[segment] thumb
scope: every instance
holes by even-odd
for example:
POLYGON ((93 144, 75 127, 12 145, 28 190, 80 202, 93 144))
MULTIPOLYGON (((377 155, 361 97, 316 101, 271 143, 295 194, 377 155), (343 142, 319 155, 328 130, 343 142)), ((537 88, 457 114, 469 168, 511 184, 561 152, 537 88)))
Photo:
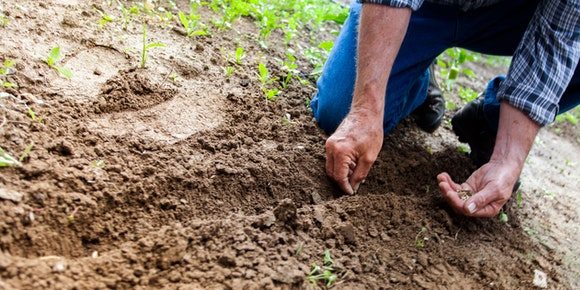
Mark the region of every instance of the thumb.
POLYGON ((501 202, 501 197, 498 191, 493 189, 485 188, 479 192, 475 194, 465 202, 464 206, 464 210, 471 216, 476 217, 493 217, 497 215, 505 202, 501 202))

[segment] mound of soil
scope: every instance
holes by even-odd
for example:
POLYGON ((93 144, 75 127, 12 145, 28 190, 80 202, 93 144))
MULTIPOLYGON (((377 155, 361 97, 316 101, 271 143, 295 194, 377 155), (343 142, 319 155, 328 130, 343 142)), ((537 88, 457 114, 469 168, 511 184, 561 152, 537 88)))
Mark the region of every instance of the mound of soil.
MULTIPOLYGON (((31 148, 18 165, 0 169, 0 289, 325 289, 324 269, 336 277, 332 289, 523 289, 536 287, 543 273, 550 289, 580 288, 578 253, 578 172, 575 168, 580 162, 577 129, 543 130, 522 176, 522 192, 507 205, 508 223, 493 219, 473 219, 455 215, 441 198, 435 176, 445 170, 457 179, 466 179, 473 169, 468 157, 457 149, 458 144, 448 124, 431 134, 422 133, 409 118, 386 137, 380 156, 357 196, 345 196, 324 174, 326 136, 316 125, 306 101, 315 93, 314 78, 307 86, 295 80, 273 100, 266 99, 256 72, 261 60, 275 77, 286 75, 278 62, 286 56, 281 33, 274 31, 268 49, 260 48, 258 30, 249 18, 238 19, 235 28, 208 36, 184 37, 177 21, 149 26, 148 37, 168 48, 151 48, 146 68, 138 68, 142 26, 136 22, 123 31, 118 23, 97 26, 102 17, 95 9, 115 14, 115 6, 78 0, 40 2, 26 1, 0 1, 0 11, 9 21, 1 28, 0 60, 16 60, 15 72, 3 78, 19 87, 5 88, 0 99, 0 147, 16 158, 31 148), (75 76, 68 81, 41 60, 57 44, 66 55, 60 65, 71 69, 75 76), (234 51, 239 44, 248 54, 231 76, 225 76, 223 50, 234 51), (313 272, 313 262, 323 270, 313 272)), ((473 89, 481 89, 497 69, 480 64, 481 79, 471 79, 473 89)), ((306 79, 313 67, 301 54, 297 61, 300 74, 306 79)), ((320 39, 333 40, 335 25, 330 23, 331 30, 320 32, 320 39)), ((182 11, 188 10, 189 1, 174 1, 182 11)), ((297 51, 308 43, 289 44, 297 51)), ((208 18, 214 11, 201 9, 208 18)))

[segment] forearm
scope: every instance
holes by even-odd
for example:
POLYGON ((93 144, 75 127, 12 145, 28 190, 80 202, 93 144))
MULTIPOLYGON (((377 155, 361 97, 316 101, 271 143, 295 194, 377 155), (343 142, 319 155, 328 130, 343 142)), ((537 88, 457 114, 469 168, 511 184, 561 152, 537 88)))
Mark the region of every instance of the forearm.
POLYGON ((357 68, 357 74, 351 112, 368 113, 382 120, 384 112, 386 85, 391 71, 391 69, 405 35, 411 14, 411 10, 407 8, 397 8, 375 4, 364 4, 362 9, 359 30, 357 68))
POLYGON ((499 128, 493 153, 490 161, 492 162, 505 164, 513 168, 512 172, 516 178, 520 174, 526 159, 540 128, 538 124, 527 116, 524 112, 514 107, 506 102, 502 102, 500 110, 499 128))

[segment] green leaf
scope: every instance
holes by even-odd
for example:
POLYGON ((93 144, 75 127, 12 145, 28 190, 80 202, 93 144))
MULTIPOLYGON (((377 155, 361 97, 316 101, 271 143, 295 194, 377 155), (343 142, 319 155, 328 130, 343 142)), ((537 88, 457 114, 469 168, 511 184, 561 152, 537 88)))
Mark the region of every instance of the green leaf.
POLYGON ((5 167, 19 164, 19 162, 14 158, 7 153, 0 147, 0 167, 5 167))
POLYGON ((262 62, 260 62, 259 65, 259 69, 260 79, 262 83, 266 83, 269 77, 269 74, 267 69, 264 63, 262 62))
POLYGON ((319 48, 326 50, 327 52, 331 52, 330 51, 332 48, 334 44, 333 42, 329 41, 324 41, 326 42, 322 42, 319 46, 319 48))
POLYGON ((30 142, 32 143, 28 145, 25 149, 21 156, 20 155, 19 161, 22 162, 30 153, 34 145, 34 142, 30 142))
POLYGON ((73 75, 72 71, 67 68, 56 66, 53 67, 61 74, 65 77, 69 79, 70 79, 74 76, 73 75))
POLYGON ((55 63, 61 60, 61 56, 60 47, 58 46, 56 47, 55 47, 50 51, 50 55, 48 60, 49 62, 49 66, 53 66, 54 64, 55 63))
POLYGON ((187 33, 189 29, 189 20, 185 15, 183 12, 179 11, 178 14, 178 16, 182 25, 183 25, 187 33))
POLYGON ((156 47, 165 47, 167 46, 161 43, 150 43, 151 44, 147 44, 145 47, 145 50, 148 50, 149 48, 156 47))

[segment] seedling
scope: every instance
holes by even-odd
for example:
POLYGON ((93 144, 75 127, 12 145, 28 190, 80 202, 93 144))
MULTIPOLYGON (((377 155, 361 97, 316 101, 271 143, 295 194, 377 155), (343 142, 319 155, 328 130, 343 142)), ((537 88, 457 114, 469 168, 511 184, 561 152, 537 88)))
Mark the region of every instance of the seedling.
POLYGON ((303 247, 303 243, 300 243, 298 247, 295 252, 295 255, 298 256, 302 253, 303 247))
POLYGON ((0 167, 6 167, 16 165, 20 165, 20 162, 6 152, 4 150, 1 146, 0 149, 0 167))
POLYGON ((242 64, 242 60, 246 57, 246 53, 244 51, 242 47, 237 47, 235 55, 235 58, 236 64, 240 65, 242 64))
POLYGON ((334 262, 331 257, 330 253, 327 249, 324 254, 323 264, 324 265, 320 266, 315 263, 312 264, 312 270, 308 276, 307 279, 313 286, 317 286, 318 281, 324 282, 327 288, 332 286, 333 283, 338 279, 337 275, 332 273, 336 270, 333 268, 334 262))
POLYGON ((5 76, 9 75, 11 71, 11 69, 16 63, 16 61, 15 60, 11 60, 7 58, 6 58, 4 62, 4 66, 2 67, 0 67, 0 74, 4 75, 5 76))
POLYGON ((192 7, 192 10, 189 15, 185 15, 183 12, 179 11, 178 14, 179 19, 185 30, 188 37, 195 35, 208 35, 207 27, 201 23, 199 23, 200 15, 195 14, 192 7), (198 25, 201 29, 197 29, 198 25))
POLYGON ((110 22, 114 22, 115 20, 115 18, 113 16, 109 15, 102 11, 97 9, 96 11, 100 14, 101 18, 101 19, 98 24, 98 29, 99 31, 103 29, 106 24, 110 22))
POLYGON ((70 80, 73 76, 73 72, 68 69, 57 65, 57 63, 61 61, 61 55, 60 48, 61 47, 57 46, 53 48, 52 48, 48 57, 45 62, 49 65, 49 67, 53 68, 59 72, 59 73, 70 80))
POLYGON ((103 160, 100 160, 93 162, 93 166, 96 167, 101 167, 105 166, 105 162, 103 160))
POLYGON ((32 143, 30 144, 26 147, 24 151, 21 155, 19 159, 19 162, 23 162, 29 155, 34 145, 34 142, 30 142, 32 143))
POLYGON ((502 222, 507 223, 508 221, 508 215, 504 212, 503 208, 502 208, 499 213, 498 215, 498 219, 502 222))
POLYGON ((155 47, 166 47, 164 44, 160 43, 147 43, 147 39, 146 32, 147 27, 145 23, 143 25, 143 45, 140 65, 141 63, 141 68, 145 68, 147 59, 147 52, 150 48, 155 47))
POLYGON ((265 85, 277 80, 277 78, 270 78, 270 74, 266 66, 263 62, 260 62, 259 65, 259 78, 262 85, 265 85))
POLYGON ((225 77, 227 78, 231 76, 232 75, 234 71, 234 67, 232 66, 225 66, 227 67, 223 68, 225 73, 225 77))
POLYGON ((425 242, 426 237, 423 237, 423 236, 427 231, 428 230, 424 227, 423 226, 417 235, 416 234, 415 241, 415 246, 417 247, 421 247, 421 248, 425 246, 424 240, 425 242))
POLYGON ((517 205, 519 207, 521 207, 522 202, 523 198, 522 197, 522 193, 521 189, 518 189, 516 197, 517 205))
POLYGON ((9 21, 10 21, 8 17, 7 18, 4 14, 0 14, 0 25, 1 27, 5 27, 9 21))
POLYGON ((531 235, 537 235, 538 233, 538 231, 534 229, 532 229, 528 227, 524 227, 524 229, 523 229, 526 234, 531 235))

